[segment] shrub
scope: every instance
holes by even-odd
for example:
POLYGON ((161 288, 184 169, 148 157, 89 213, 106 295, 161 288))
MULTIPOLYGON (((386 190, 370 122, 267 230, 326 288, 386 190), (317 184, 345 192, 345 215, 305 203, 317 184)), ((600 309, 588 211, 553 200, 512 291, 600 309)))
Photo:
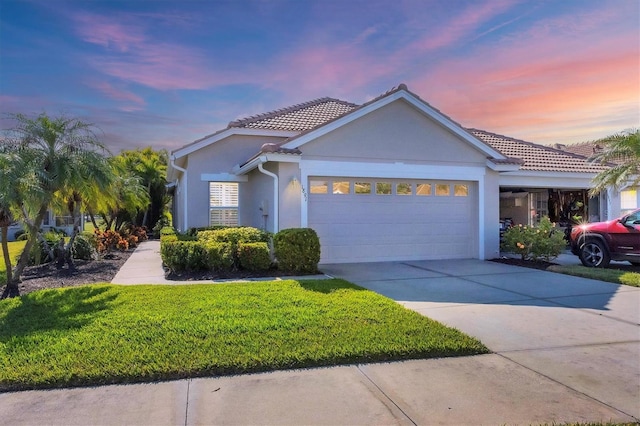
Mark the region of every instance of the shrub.
POLYGON ((86 260, 90 260, 94 258, 95 254, 95 243, 93 240, 93 234, 89 233, 83 233, 77 235, 74 241, 73 245, 71 249, 72 257, 76 259, 86 260))
POLYGON ((218 230, 231 228, 230 226, 220 225, 213 225, 213 226, 189 228, 186 232, 187 235, 194 236, 198 236, 200 232, 205 231, 218 230))
POLYGON ((251 271, 261 271, 269 269, 271 262, 270 251, 267 243, 263 242, 257 242, 255 243, 239 243, 238 246, 237 252, 239 263, 241 268, 251 271))
POLYGON ((172 235, 176 235, 177 234, 176 230, 173 227, 167 226, 160 229, 160 236, 172 235))
POLYGON ((271 235, 267 232, 253 227, 223 227, 223 228, 212 230, 204 230, 199 232, 197 236, 197 240, 207 243, 214 242, 231 244, 234 262, 234 268, 238 269, 242 267, 238 253, 239 245, 249 243, 257 243, 261 242, 267 244, 271 235))
POLYGON ((121 238, 120 234, 116 231, 110 230, 102 231, 98 229, 94 229, 94 235, 96 247, 97 252, 101 254, 110 252, 111 251, 117 249, 121 238))
POLYGON ((190 270, 190 271, 207 270, 229 270, 233 265, 233 256, 230 244, 218 243, 204 243, 196 241, 164 241, 161 245, 161 256, 164 264, 171 270, 175 272, 190 270))
POLYGON ((164 242, 161 246, 161 257, 164 264, 172 271, 183 271, 189 269, 197 270, 199 265, 193 265, 195 268, 191 266, 194 263, 199 264, 195 256, 196 250, 192 246, 197 245, 197 242, 183 241, 172 241, 170 242, 164 242))
POLYGON ((274 237, 274 244, 275 254, 278 264, 278 268, 284 271, 298 273, 315 273, 320 259, 320 244, 319 239, 315 231, 309 228, 292 228, 279 231, 274 237))
POLYGON ((232 246, 227 243, 222 243, 210 242, 208 243, 202 243, 205 251, 205 260, 207 269, 214 271, 227 271, 232 269, 234 265, 234 256, 232 246))
POLYGON ((162 215, 158 220, 152 229, 152 230, 156 236, 157 235, 166 227, 170 227, 172 222, 172 216, 170 212, 169 212, 164 211, 162 215))
POLYGON ((54 230, 51 230, 43 234, 44 241, 39 241, 33 245, 29 254, 29 265, 38 265, 44 263, 48 260, 52 261, 55 259, 48 259, 48 251, 45 244, 51 249, 53 250, 55 256, 60 239, 65 237, 65 233, 54 230))
POLYGON ((542 217, 540 224, 536 227, 524 226, 520 225, 509 228, 504 234, 502 249, 507 252, 515 253, 520 255, 522 260, 539 260, 550 261, 556 258, 566 246, 563 232, 555 227, 548 217, 542 217))
POLYGON ((205 230, 198 232, 197 236, 198 240, 207 241, 212 241, 230 243, 237 246, 240 243, 248 243, 263 242, 268 243, 270 235, 268 232, 252 227, 223 227, 223 228, 212 230, 205 230))

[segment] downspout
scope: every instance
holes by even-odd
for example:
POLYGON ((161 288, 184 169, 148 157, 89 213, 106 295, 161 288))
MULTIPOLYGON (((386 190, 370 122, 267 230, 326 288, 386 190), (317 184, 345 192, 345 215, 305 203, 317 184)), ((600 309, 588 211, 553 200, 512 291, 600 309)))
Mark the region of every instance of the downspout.
POLYGON ((174 155, 171 158, 171 166, 177 170, 183 172, 184 192, 183 196, 184 212, 184 232, 188 231, 188 202, 187 195, 188 179, 187 170, 176 165, 174 155))
MULTIPOLYGON (((273 232, 274 234, 278 232, 279 212, 279 199, 278 176, 271 172, 264 169, 261 161, 258 165, 258 169, 260 172, 273 178, 274 182, 274 217, 273 232)), ((263 160, 266 161, 266 158, 263 160)))

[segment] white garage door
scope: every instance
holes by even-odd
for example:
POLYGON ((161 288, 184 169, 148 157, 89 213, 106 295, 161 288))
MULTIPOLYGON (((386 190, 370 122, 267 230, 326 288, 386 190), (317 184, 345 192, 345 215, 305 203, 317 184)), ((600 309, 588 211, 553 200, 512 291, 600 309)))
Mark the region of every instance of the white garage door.
POLYGON ((457 258, 477 258, 477 191, 475 183, 454 181, 316 177, 310 177, 309 186, 308 224, 319 234, 322 253, 321 262, 328 263, 457 258))

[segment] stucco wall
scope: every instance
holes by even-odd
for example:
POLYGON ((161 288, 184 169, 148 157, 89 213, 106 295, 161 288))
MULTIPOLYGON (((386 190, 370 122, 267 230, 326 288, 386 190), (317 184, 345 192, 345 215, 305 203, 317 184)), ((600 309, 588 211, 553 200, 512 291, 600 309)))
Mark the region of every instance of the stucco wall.
MULTIPOLYGON (((247 226, 251 226, 273 232, 274 203, 274 187, 273 178, 260 172, 259 170, 255 169, 248 174, 248 182, 240 184, 240 225, 247 226), (266 207, 266 209, 260 209, 266 207)), ((277 168, 277 164, 265 164, 264 169, 268 171, 275 172, 277 168)))
POLYGON ((500 215, 499 200, 499 173, 488 169, 484 181, 484 259, 490 259, 499 257, 500 243, 499 226, 500 215))
MULTIPOLYGON (((188 227, 201 227, 209 225, 209 181, 203 179, 202 174, 231 173, 234 166, 245 162, 258 152, 263 144, 280 142, 283 138, 271 137, 261 137, 241 135, 235 135, 228 138, 221 140, 190 154, 188 158, 188 227)), ((241 194, 247 186, 241 183, 239 190, 241 194)))
POLYGON ((282 229, 300 227, 301 223, 301 205, 302 189, 299 165, 296 163, 279 163, 280 189, 280 201, 279 228, 282 229))
POLYGON ((403 100, 398 100, 380 109, 376 110, 301 147, 304 159, 328 159, 337 157, 347 161, 387 161, 413 163, 420 162, 456 164, 470 164, 485 163, 487 156, 430 119, 403 100))

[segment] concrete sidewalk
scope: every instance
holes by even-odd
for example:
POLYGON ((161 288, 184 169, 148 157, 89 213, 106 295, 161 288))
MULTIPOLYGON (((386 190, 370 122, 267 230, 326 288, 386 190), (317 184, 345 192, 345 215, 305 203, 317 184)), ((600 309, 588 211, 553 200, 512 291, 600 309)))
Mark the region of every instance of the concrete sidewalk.
MULTIPOLYGON (((640 416, 640 289, 477 260, 456 260, 334 265, 321 265, 323 272, 344 278, 385 295, 414 310, 481 339, 494 353, 481 356, 342 366, 225 377, 203 378, 156 383, 8 393, 0 394, 0 420, 11 425, 56 424, 150 424, 368 424, 528 424, 574 422, 637 422, 640 416)), ((141 245, 116 277, 125 284, 164 282, 157 250, 151 243, 141 245)))

